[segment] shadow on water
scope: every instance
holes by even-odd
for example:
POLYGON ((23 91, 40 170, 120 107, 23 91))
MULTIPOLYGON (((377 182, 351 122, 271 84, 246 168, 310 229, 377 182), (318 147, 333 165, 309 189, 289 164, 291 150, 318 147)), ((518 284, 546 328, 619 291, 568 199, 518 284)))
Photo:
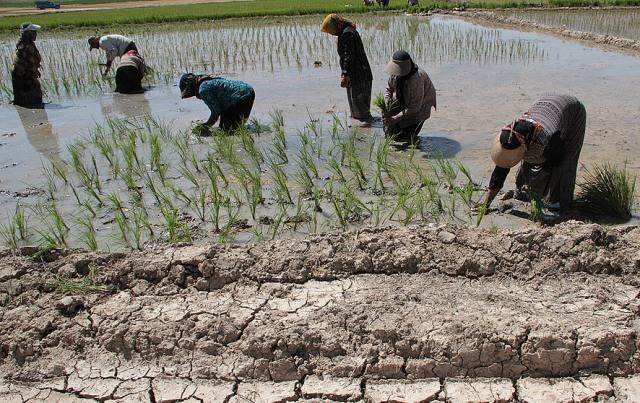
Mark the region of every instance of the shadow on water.
POLYGON ((60 148, 57 135, 54 131, 52 126, 49 121, 46 109, 31 109, 15 106, 17 112, 29 142, 39 154, 43 155, 52 162, 59 163, 62 161, 60 157, 60 148))
POLYGON ((450 138, 439 136, 423 135, 420 136, 418 148, 425 153, 425 158, 430 159, 434 159, 438 157, 443 157, 449 159, 454 158, 461 149, 461 146, 459 142, 450 138))

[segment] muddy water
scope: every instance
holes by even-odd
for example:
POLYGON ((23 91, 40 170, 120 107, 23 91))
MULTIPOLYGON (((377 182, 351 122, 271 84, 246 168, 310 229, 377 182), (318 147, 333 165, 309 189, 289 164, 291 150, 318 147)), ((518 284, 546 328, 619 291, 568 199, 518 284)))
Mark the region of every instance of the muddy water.
MULTIPOLYGON (((423 128, 421 147, 425 155, 442 152, 448 157, 460 159, 471 168, 478 181, 486 184, 491 171, 488 150, 495 131, 527 108, 538 97, 549 92, 568 92, 576 95, 588 108, 588 126, 582 160, 585 164, 607 161, 625 163, 634 173, 640 173, 640 165, 635 157, 640 149, 640 136, 635 119, 640 115, 640 105, 634 92, 628 89, 640 87, 639 60, 635 57, 609 52, 545 35, 482 27, 447 17, 381 17, 362 26, 374 73, 374 93, 382 92, 387 81, 382 69, 387 55, 400 43, 411 52, 421 55, 416 61, 428 71, 438 91, 438 109, 423 128), (519 58, 501 56, 485 47, 476 50, 477 57, 456 57, 444 52, 442 57, 431 57, 420 36, 425 25, 455 32, 467 32, 502 43, 517 41, 532 47, 530 52, 519 58), (398 32, 389 34, 389 27, 404 27, 400 32, 409 39, 398 39, 398 32), (392 44, 385 40, 390 37, 395 39, 392 44)), ((104 121, 105 117, 128 117, 149 114, 171 122, 179 129, 188 127, 193 120, 207 118, 207 107, 197 99, 180 100, 177 88, 171 85, 155 84, 143 95, 126 96, 105 92, 95 96, 54 98, 44 111, 29 111, 9 105, 0 106, 1 133, 0 142, 0 172, 1 208, 8 213, 14 204, 16 192, 25 193, 42 182, 41 167, 44 160, 68 159, 66 146, 87 133, 93 125, 104 121)), ((283 110, 288 132, 304 125, 310 115, 318 117, 329 127, 330 113, 345 114, 348 107, 344 91, 338 86, 339 76, 335 53, 307 53, 304 60, 267 68, 228 68, 226 76, 247 81, 255 87, 257 95, 254 116, 263 121, 269 121, 268 114, 275 109, 283 110), (314 67, 312 57, 321 54, 322 67, 314 67)), ((381 136, 380 128, 362 129, 363 136, 381 136)), ((332 38, 318 37, 328 42, 327 49, 333 49, 332 38)))
POLYGON ((567 28, 567 29, 592 33, 616 36, 629 39, 640 40, 640 10, 636 8, 623 9, 603 9, 581 10, 515 10, 499 11, 498 13, 504 15, 552 26, 567 28))

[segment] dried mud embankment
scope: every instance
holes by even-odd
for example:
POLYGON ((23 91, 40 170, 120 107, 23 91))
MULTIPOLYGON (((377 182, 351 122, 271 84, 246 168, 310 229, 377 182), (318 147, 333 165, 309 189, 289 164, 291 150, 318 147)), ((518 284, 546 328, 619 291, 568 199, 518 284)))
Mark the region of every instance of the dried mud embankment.
POLYGON ((420 15, 447 14, 465 18, 469 20, 499 25, 503 27, 521 29, 541 32, 573 39, 585 42, 589 44, 626 51, 636 54, 640 54, 640 40, 636 40, 609 35, 573 30, 562 27, 543 24, 528 20, 500 14, 492 11, 482 10, 465 10, 459 11, 438 10, 422 14, 420 15))
POLYGON ((68 251, 43 255, 44 261, 0 251, 0 401, 75 399, 146 401, 284 401, 323 397, 339 400, 387 401, 385 396, 406 396, 395 401, 464 400, 460 393, 478 393, 470 401, 543 401, 547 389, 574 397, 619 399, 640 391, 640 325, 637 319, 640 308, 640 227, 609 228, 570 222, 553 227, 491 233, 487 230, 450 225, 402 228, 364 229, 357 232, 319 235, 305 240, 280 240, 245 246, 188 246, 133 253, 95 253, 68 251), (61 295, 71 284, 78 290, 73 295, 61 295))

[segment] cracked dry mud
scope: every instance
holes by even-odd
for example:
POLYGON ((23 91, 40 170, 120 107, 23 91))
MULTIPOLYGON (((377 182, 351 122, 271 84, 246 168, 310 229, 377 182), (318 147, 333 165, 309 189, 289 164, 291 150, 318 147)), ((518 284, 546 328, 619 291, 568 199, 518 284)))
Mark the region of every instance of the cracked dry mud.
POLYGON ((189 401, 236 402, 323 401, 411 402, 428 401, 638 401, 640 394, 640 361, 637 314, 640 308, 640 227, 611 228, 570 222, 553 227, 491 233, 487 230, 449 225, 402 228, 362 229, 357 232, 320 235, 304 240, 280 240, 245 246, 186 246, 134 253, 95 253, 68 251, 46 254, 41 261, 7 251, 0 252, 0 401, 189 401), (92 271, 106 291, 63 296, 49 285, 57 278, 77 281, 92 271))

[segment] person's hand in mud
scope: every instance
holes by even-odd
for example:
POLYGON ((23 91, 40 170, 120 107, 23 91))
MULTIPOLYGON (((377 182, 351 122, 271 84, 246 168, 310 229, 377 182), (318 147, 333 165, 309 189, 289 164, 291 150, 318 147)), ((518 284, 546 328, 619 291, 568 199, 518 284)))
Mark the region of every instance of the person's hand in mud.
POLYGON ((349 86, 350 80, 348 75, 342 75, 341 78, 340 86, 343 88, 347 88, 349 86))

